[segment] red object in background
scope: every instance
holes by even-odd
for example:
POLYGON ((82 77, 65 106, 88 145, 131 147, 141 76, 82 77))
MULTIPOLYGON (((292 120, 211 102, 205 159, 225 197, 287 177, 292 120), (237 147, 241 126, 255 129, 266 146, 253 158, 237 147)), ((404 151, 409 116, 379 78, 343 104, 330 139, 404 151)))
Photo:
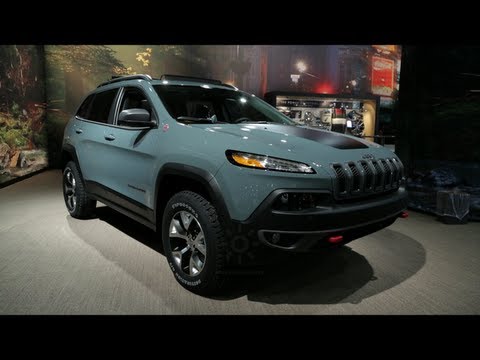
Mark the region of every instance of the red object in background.
POLYGON ((403 211, 400 215, 400 218, 408 218, 409 215, 407 211, 403 211))
POLYGON ((322 83, 320 83, 316 86, 315 91, 316 93, 329 94, 333 94, 334 92, 334 90, 330 83, 324 82, 322 83))
POLYGON ((331 243, 338 243, 342 241, 343 240, 343 236, 341 235, 337 235, 339 236, 332 236, 328 238, 328 241, 331 243))
POLYGON ((393 60, 383 58, 374 56, 372 58, 372 73, 371 77, 372 85, 372 93, 378 95, 387 96, 391 96, 394 88, 394 70, 395 64, 393 60))
POLYGON ((261 53, 260 64, 260 93, 263 97, 267 90, 267 85, 268 65, 268 54, 266 50, 262 47, 261 53))

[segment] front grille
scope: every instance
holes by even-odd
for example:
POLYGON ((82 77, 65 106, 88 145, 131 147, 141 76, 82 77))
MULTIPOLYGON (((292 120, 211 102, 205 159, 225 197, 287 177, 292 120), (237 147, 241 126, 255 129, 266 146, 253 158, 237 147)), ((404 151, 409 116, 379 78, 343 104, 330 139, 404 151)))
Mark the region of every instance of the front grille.
POLYGON ((374 177, 374 173, 372 169, 367 163, 366 161, 360 161, 360 164, 363 171, 363 174, 361 171, 361 176, 365 177, 364 178, 364 189, 363 187, 364 192, 369 192, 373 191, 374 177))
POLYGON ((391 166, 390 165, 390 160, 388 159, 383 159, 379 161, 382 163, 382 164, 385 171, 385 180, 384 178, 385 189, 387 190, 391 188, 392 180, 392 175, 393 171, 391 166))
POLYGON ((383 185, 384 179, 384 169, 380 167, 379 163, 375 160, 372 160, 372 166, 373 164, 375 170, 375 174, 374 179, 375 179, 375 183, 374 187, 375 191, 380 191, 383 189, 384 183, 383 185))
POLYGON ((347 177, 346 173, 341 164, 334 164, 333 167, 334 170, 336 175, 337 190, 338 194, 342 195, 347 193, 347 182, 346 184, 347 177))
POLYGON ((359 192, 361 190, 360 185, 361 187, 360 180, 360 173, 355 163, 351 162, 349 164, 348 162, 348 167, 350 170, 352 174, 352 184, 351 189, 350 189, 352 193, 357 192, 359 192))
POLYGON ((344 164, 336 163, 331 165, 334 172, 334 194, 337 199, 360 197, 376 194, 398 189, 403 173, 403 164, 394 158, 386 158, 388 159, 368 160, 361 160, 357 162, 349 162, 344 164))

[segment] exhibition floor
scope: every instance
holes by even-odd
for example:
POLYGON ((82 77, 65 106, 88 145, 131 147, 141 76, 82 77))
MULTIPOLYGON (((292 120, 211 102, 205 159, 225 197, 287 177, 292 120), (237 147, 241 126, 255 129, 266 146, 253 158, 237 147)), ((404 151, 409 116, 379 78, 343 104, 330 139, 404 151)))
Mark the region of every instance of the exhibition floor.
POLYGON ((461 225, 446 225, 436 221, 433 216, 411 212, 408 219, 398 221, 388 228, 353 242, 344 248, 319 254, 287 256, 280 262, 267 265, 264 276, 244 276, 223 297, 207 298, 189 293, 175 281, 153 232, 108 208, 98 209, 99 218, 82 221, 70 218, 64 205, 61 187, 61 171, 44 172, 0 190, 0 314, 480 314, 480 222, 461 225))

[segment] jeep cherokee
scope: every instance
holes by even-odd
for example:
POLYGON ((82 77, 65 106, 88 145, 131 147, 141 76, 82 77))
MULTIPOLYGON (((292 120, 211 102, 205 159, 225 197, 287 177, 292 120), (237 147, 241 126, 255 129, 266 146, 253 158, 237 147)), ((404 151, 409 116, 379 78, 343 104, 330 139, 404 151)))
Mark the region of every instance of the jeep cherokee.
POLYGON ((205 294, 218 290, 224 281, 231 240, 240 236, 252 236, 265 246, 292 251, 306 251, 324 246, 341 245, 390 225, 400 216, 405 215, 405 192, 403 188, 403 164, 393 152, 377 144, 354 137, 299 125, 259 98, 216 80, 167 75, 155 80, 147 75, 131 75, 116 78, 102 84, 87 96, 65 128, 62 151, 63 165, 63 190, 66 206, 71 216, 77 218, 91 217, 99 201, 151 228, 160 232, 167 260, 178 282, 191 291, 205 294))

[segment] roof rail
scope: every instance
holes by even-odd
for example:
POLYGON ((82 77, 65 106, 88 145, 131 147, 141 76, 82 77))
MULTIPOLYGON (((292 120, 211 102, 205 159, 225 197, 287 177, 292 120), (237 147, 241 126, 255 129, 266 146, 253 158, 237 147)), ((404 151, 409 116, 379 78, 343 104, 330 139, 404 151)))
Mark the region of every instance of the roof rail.
POLYGON ((161 76, 160 80, 177 80, 182 81, 180 80, 190 81, 188 80, 195 81, 202 81, 200 82, 215 84, 220 85, 224 85, 220 80, 204 78, 197 77, 191 76, 173 75, 165 74, 161 76))
POLYGON ((136 74, 136 75, 116 76, 112 76, 112 79, 103 83, 102 83, 96 88, 100 87, 113 83, 121 81, 131 80, 140 79, 148 81, 149 81, 153 80, 151 76, 147 74, 136 74))

